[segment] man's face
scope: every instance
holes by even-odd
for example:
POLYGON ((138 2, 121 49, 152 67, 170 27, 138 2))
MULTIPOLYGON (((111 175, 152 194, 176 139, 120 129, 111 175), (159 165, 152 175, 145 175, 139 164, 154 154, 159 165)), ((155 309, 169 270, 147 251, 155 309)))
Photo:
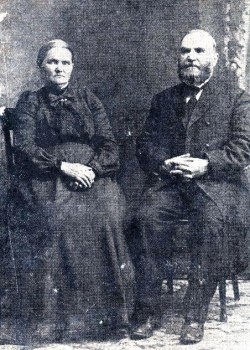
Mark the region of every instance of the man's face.
POLYGON ((180 80, 185 83, 189 85, 197 86, 201 85, 213 74, 213 70, 217 63, 218 55, 215 50, 213 40, 211 36, 205 32, 201 32, 197 31, 189 34, 185 36, 183 40, 181 45, 179 58, 178 65, 178 72, 180 80))

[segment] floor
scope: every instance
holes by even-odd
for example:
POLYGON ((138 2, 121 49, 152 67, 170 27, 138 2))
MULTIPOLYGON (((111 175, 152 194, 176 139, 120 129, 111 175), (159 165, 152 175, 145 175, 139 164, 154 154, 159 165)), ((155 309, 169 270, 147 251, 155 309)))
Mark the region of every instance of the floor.
POLYGON ((205 326, 205 333, 203 341, 195 345, 181 345, 179 342, 179 334, 182 322, 181 313, 181 301, 185 292, 186 282, 180 280, 175 282, 174 296, 170 299, 163 291, 163 303, 164 307, 163 326, 159 331, 156 331, 153 337, 146 340, 137 341, 133 341, 128 338, 119 341, 99 342, 84 342, 76 344, 52 344, 33 346, 4 345, 0 346, 0 350, 31 350, 35 349, 44 350, 72 350, 76 349, 93 350, 139 350, 144 349, 165 350, 188 350, 245 350, 250 349, 250 281, 243 280, 239 282, 241 300, 237 302, 234 301, 231 283, 227 281, 227 305, 228 319, 227 323, 223 323, 219 322, 219 297, 217 291, 212 301, 208 320, 205 326))

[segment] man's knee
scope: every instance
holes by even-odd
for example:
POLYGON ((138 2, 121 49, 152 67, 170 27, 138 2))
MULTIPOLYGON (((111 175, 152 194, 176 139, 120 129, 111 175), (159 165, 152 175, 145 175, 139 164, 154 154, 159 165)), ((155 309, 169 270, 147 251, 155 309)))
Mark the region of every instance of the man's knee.
POLYGON ((136 218, 136 222, 141 225, 146 226, 151 226, 155 219, 156 213, 155 208, 152 206, 146 205, 148 204, 144 202, 137 211, 135 216, 136 218))

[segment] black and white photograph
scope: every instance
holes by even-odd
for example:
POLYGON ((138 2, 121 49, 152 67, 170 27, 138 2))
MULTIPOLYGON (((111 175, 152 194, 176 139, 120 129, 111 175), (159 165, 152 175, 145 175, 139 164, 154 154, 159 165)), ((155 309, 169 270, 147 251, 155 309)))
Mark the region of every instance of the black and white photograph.
POLYGON ((250 341, 250 0, 0 0, 0 350, 185 350, 248 350, 250 341))

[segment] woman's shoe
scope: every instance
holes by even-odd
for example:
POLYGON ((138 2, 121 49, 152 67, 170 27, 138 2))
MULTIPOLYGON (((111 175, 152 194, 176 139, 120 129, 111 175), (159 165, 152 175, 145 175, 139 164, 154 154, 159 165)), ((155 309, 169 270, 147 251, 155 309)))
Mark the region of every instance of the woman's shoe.
POLYGON ((36 327, 37 328, 32 331, 31 338, 31 343, 39 344, 44 343, 57 343, 62 341, 62 337, 65 330, 65 324, 60 324, 52 322, 47 321, 45 322, 39 322, 36 327))

